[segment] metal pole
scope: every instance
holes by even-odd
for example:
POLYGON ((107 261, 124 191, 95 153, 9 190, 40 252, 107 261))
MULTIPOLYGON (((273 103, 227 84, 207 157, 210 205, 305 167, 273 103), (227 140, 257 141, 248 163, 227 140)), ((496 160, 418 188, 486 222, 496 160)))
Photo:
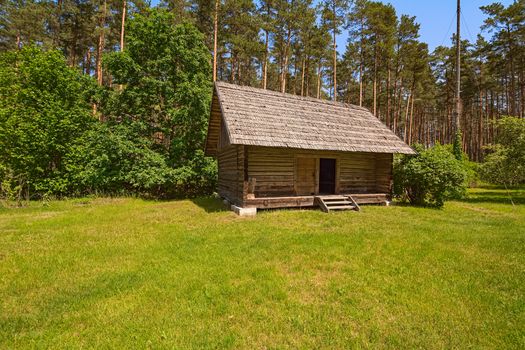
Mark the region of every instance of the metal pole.
POLYGON ((456 100, 455 123, 455 131, 456 133, 460 131, 460 127, 461 105, 461 69, 460 48, 461 42, 460 27, 461 9, 460 0, 457 0, 457 20, 456 43, 456 100))

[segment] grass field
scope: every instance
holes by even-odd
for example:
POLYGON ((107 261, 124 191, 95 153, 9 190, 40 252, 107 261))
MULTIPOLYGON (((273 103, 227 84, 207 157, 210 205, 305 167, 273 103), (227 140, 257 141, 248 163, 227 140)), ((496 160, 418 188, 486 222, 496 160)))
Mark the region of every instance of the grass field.
POLYGON ((511 205, 504 191, 488 188, 471 191, 467 200, 447 203, 443 210, 399 206, 385 207, 364 207, 362 212, 325 213, 294 210, 260 212, 256 218, 240 218, 223 208, 218 200, 207 199, 160 202, 131 199, 87 199, 38 203, 19 209, 0 209, 0 348, 227 348, 264 349, 289 348, 525 348, 525 190, 513 190, 515 206, 511 205))

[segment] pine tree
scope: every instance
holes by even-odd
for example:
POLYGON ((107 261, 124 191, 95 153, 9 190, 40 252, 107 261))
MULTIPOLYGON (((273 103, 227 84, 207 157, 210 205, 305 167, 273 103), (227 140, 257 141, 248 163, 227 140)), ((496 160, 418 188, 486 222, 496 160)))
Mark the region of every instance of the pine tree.
POLYGON ((324 0, 322 14, 322 19, 326 27, 330 28, 332 35, 332 48, 333 52, 332 71, 332 100, 337 100, 338 91, 337 88, 337 49, 336 36, 341 33, 340 29, 345 23, 347 14, 346 13, 349 7, 349 0, 324 0))

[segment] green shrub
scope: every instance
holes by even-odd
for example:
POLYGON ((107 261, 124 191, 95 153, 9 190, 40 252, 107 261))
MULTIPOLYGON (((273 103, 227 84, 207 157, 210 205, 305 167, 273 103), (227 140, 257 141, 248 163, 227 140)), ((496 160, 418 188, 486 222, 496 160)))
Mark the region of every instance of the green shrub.
MULTIPOLYGON (((458 142, 453 142, 455 143, 440 146, 452 154, 453 154, 456 159, 460 159, 463 166, 466 172, 466 183, 468 187, 475 187, 479 184, 481 180, 480 171, 480 164, 476 162, 470 161, 468 155, 464 152, 457 146, 458 142)), ((461 138, 458 139, 461 141, 461 138)), ((461 135, 461 133, 458 134, 461 135)))
POLYGON ((216 162, 204 156, 202 151, 196 153, 195 157, 185 165, 174 169, 168 165, 164 156, 153 150, 152 141, 142 137, 130 127, 125 125, 114 125, 100 124, 85 134, 80 144, 67 156, 67 168, 71 177, 71 182, 76 184, 76 192, 80 194, 96 192, 113 193, 136 193, 142 195, 161 197, 185 197, 211 193, 216 186, 216 162))
POLYGON ((467 182, 468 187, 478 187, 481 181, 481 177, 480 172, 481 172, 479 163, 467 160, 464 160, 463 162, 467 177, 466 184, 467 182))
POLYGON ((198 150, 190 161, 185 165, 174 170, 174 172, 167 184, 166 193, 166 197, 194 197, 200 195, 212 194, 217 189, 217 163, 215 159, 209 157, 205 157, 203 150, 198 150))
POLYGON ((57 51, 45 52, 36 47, 25 47, 21 50, 5 53, 0 56, 0 169, 1 194, 5 197, 19 197, 23 193, 24 197, 39 197, 47 193, 65 194, 70 186, 63 161, 65 156, 74 146, 85 131, 90 129, 95 121, 92 115, 91 98, 96 92, 96 85, 92 78, 84 76, 74 69, 68 67, 61 53, 57 51))
POLYGON ((481 175, 484 180, 494 184, 515 185, 525 182, 525 119, 510 117, 504 117, 498 123, 498 135, 496 139, 496 144, 487 147, 488 153, 481 167, 481 175))
POLYGON ((463 163, 457 160, 454 155, 443 146, 438 145, 426 150, 422 147, 416 144, 415 148, 418 153, 415 155, 406 155, 396 159, 394 166, 394 193, 397 197, 416 205, 441 207, 447 199, 459 198, 465 194, 466 190, 467 172, 463 163))

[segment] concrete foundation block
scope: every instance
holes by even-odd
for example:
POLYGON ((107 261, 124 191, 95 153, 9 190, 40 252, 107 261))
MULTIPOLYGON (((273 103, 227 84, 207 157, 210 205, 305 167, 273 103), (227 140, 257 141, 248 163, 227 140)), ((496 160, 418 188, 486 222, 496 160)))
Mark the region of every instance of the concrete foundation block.
POLYGON ((235 205, 231 205, 231 210, 235 212, 237 215, 245 217, 256 216, 257 210, 257 208, 247 208, 239 207, 235 205))

